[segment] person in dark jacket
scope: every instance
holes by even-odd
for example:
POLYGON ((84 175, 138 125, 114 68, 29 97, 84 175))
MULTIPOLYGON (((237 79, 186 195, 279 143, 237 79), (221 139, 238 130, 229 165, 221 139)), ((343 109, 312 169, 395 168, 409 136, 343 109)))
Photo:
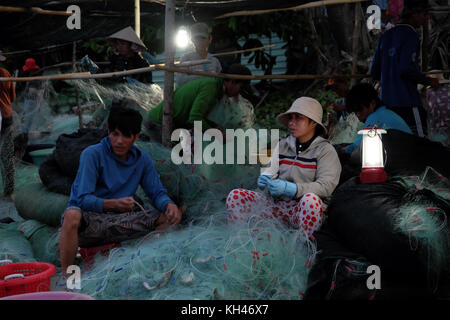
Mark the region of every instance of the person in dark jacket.
MULTIPOLYGON (((113 46, 112 51, 108 58, 110 63, 105 66, 99 67, 86 56, 81 60, 83 67, 94 73, 105 73, 122 71, 149 67, 149 63, 141 56, 141 52, 146 50, 146 46, 139 38, 135 32, 130 26, 109 36, 108 38, 112 43, 113 46)), ((126 82, 130 77, 133 79, 145 84, 149 84, 152 83, 152 72, 146 72, 144 73, 134 74, 129 77, 111 78, 101 80, 102 83, 109 83, 126 82)))
POLYGON ((68 207, 62 215, 61 221, 62 225, 60 243, 60 253, 62 270, 65 275, 68 266, 74 263, 78 247, 89 247, 118 242, 128 239, 136 238, 155 230, 178 224, 181 220, 182 213, 168 195, 160 180, 159 176, 149 155, 133 144, 139 137, 142 120, 140 113, 132 109, 120 108, 112 108, 108 120, 108 136, 102 139, 100 143, 88 147, 82 152, 76 178, 72 186, 68 207), (156 209, 146 210, 139 205, 133 197, 140 184, 156 209))
POLYGON ((426 112, 423 108, 417 88, 417 84, 430 85, 436 90, 439 86, 439 82, 421 73, 417 64, 417 59, 420 54, 420 42, 419 37, 415 29, 423 25, 427 22, 429 9, 427 1, 421 1, 411 0, 406 2, 402 15, 401 23, 393 28, 386 31, 381 37, 372 60, 370 71, 371 76, 376 80, 380 80, 381 92, 381 99, 387 107, 402 117, 415 133, 423 137, 424 135, 426 123, 426 112))

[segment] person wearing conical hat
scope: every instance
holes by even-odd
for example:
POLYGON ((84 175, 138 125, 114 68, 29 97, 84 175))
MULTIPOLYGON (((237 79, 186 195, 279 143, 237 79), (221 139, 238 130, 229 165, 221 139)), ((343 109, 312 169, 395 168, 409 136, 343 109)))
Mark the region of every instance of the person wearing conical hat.
POLYGON ((325 206, 323 201, 329 198, 338 184, 342 168, 336 151, 332 144, 320 135, 327 132, 322 122, 323 110, 321 104, 315 99, 308 97, 301 97, 295 100, 288 111, 278 115, 277 120, 290 130, 290 135, 286 138, 281 140, 275 149, 269 162, 270 166, 264 169, 258 180, 258 186, 268 192, 263 193, 242 189, 233 189, 228 196, 226 202, 229 223, 247 220, 250 214, 254 214, 263 208, 263 216, 278 218, 292 227, 304 231, 304 236, 307 237, 320 228, 323 218, 323 213, 325 206))
MULTIPOLYGON (((86 55, 81 61, 83 66, 91 71, 91 73, 104 73, 122 71, 148 67, 150 65, 141 57, 141 52, 146 50, 146 46, 139 38, 131 26, 129 26, 111 35, 107 38, 112 45, 112 49, 108 59, 110 63, 103 67, 96 66, 86 55)), ((140 82, 148 84, 152 83, 152 72, 147 72, 145 73, 135 74, 130 77, 140 82)), ((124 78, 112 78, 100 81, 105 83, 114 82, 125 82, 127 78, 123 77, 124 78)))
MULTIPOLYGON (((147 67, 150 65, 141 57, 140 52, 146 50, 146 46, 139 38, 133 29, 129 26, 109 36, 108 38, 113 44, 113 49, 109 59, 111 63, 108 68, 108 72, 121 71, 134 69, 147 67)), ((133 78, 143 83, 152 83, 152 73, 149 72, 132 75, 133 78)))

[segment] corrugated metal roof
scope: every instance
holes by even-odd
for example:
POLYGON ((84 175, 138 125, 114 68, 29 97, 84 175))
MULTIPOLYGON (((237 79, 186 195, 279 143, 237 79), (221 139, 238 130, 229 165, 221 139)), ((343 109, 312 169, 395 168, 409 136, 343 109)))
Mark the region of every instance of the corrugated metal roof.
MULTIPOLYGON (((261 41, 264 46, 272 44, 276 46, 271 48, 265 49, 267 53, 276 56, 276 63, 272 70, 272 74, 277 75, 285 74, 287 66, 287 59, 285 55, 285 49, 282 47, 287 43, 282 40, 274 33, 272 33, 272 40, 265 36, 259 37, 256 35, 250 35, 249 38, 256 38, 261 41)), ((248 62, 252 55, 246 56, 241 55, 241 63, 250 69, 253 75, 264 75, 264 72, 261 68, 257 69, 254 64, 254 60, 250 65, 248 62)), ((153 81, 163 88, 164 86, 164 71, 155 71, 152 73, 153 81)), ((180 58, 183 54, 192 50, 192 46, 187 49, 183 50, 177 50, 175 57, 176 60, 180 58)), ((163 53, 156 56, 159 62, 164 60, 164 53, 163 53)), ((245 42, 245 41, 242 37, 238 42, 242 48, 245 42)), ((252 83, 253 85, 261 80, 253 80, 252 83)), ((283 81, 281 80, 272 80, 275 81, 283 81)))

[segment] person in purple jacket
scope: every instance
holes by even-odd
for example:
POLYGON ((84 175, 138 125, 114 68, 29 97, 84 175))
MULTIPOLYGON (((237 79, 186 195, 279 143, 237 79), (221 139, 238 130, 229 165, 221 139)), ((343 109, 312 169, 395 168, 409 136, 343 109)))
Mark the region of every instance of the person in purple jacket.
POLYGON ((139 237, 157 229, 163 229, 170 225, 176 225, 181 221, 182 213, 175 203, 171 200, 161 182, 149 155, 133 144, 139 137, 142 120, 140 113, 130 108, 112 108, 108 120, 108 136, 102 139, 100 143, 88 147, 81 153, 79 166, 75 180, 72 185, 68 207, 64 212, 61 219, 62 224, 60 242, 60 256, 63 273, 66 274, 67 267, 74 263, 78 247, 89 247, 118 242, 139 237), (156 209, 146 210, 133 198, 140 184, 156 209))
POLYGON ((403 118, 414 133, 422 137, 426 131, 426 112, 422 104, 417 88, 418 83, 429 86, 436 90, 439 86, 439 82, 432 78, 426 76, 419 70, 417 62, 420 52, 420 42, 419 37, 415 29, 424 25, 428 19, 428 12, 429 8, 428 1, 408 0, 405 4, 402 14, 401 23, 385 32, 381 37, 372 60, 370 71, 371 76, 376 80, 380 80, 381 94, 381 99, 385 104, 387 108, 393 111, 403 118))

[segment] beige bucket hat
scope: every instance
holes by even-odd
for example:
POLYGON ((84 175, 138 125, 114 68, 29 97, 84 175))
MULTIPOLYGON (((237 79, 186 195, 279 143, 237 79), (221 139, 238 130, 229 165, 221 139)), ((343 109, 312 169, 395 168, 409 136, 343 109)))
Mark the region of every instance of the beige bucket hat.
POLYGON ((146 48, 145 44, 141 41, 134 30, 131 26, 129 26, 109 36, 108 39, 118 39, 128 41, 137 45, 143 48, 143 49, 147 49, 146 48))
POLYGON ((282 124, 288 128, 289 116, 290 114, 295 113, 301 114, 309 118, 318 124, 322 127, 325 133, 327 132, 326 127, 322 124, 323 110, 321 104, 315 99, 308 97, 300 97, 293 102, 289 110, 277 116, 277 120, 282 124))

